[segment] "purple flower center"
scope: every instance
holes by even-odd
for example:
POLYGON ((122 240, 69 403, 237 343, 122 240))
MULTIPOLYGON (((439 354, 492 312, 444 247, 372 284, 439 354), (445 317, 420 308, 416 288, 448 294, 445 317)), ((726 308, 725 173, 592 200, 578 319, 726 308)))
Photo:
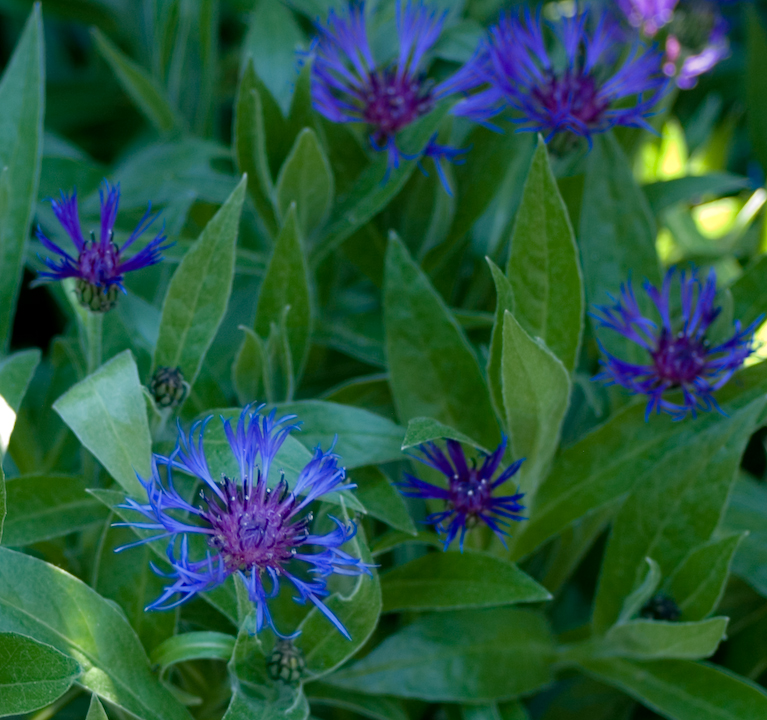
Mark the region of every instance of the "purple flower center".
POLYGON ((468 470, 468 477, 455 474, 449 484, 450 497, 447 501, 447 507, 467 516, 471 521, 476 522, 480 514, 486 512, 492 503, 492 485, 486 477, 481 476, 475 467, 468 470))
POLYGON ((531 94, 545 109, 555 123, 559 117, 563 121, 574 117, 585 126, 592 126, 610 106, 609 100, 599 97, 599 87, 593 76, 579 71, 572 72, 568 71, 560 78, 551 71, 546 83, 533 89, 531 94))
POLYGON ((116 270, 120 262, 119 249, 115 244, 111 242, 105 246, 94 240, 85 244, 79 256, 79 264, 82 277, 95 285, 104 285, 118 274, 116 270))
POLYGON ((706 365, 706 349, 704 341, 698 341, 680 332, 675 338, 668 331, 664 330, 659 339, 657 349, 651 353, 657 374, 663 380, 668 381, 674 386, 690 383, 696 379, 706 365))
POLYGON ((274 490, 266 489, 264 499, 258 497, 259 482, 253 490, 246 483, 247 491, 224 475, 222 490, 225 496, 223 506, 220 498, 202 493, 209 509, 201 517, 210 524, 214 532, 209 541, 210 546, 218 550, 229 572, 250 570, 255 567, 261 570, 271 567, 278 570, 291 559, 297 547, 307 535, 307 528, 312 518, 311 513, 296 522, 289 522, 296 501, 289 493, 284 479, 274 490))
POLYGON ((369 73, 367 86, 362 94, 364 104, 363 117, 365 121, 376 128, 376 138, 379 142, 386 136, 393 135, 429 111, 434 103, 431 91, 420 78, 411 76, 407 73, 398 74, 393 68, 369 73))

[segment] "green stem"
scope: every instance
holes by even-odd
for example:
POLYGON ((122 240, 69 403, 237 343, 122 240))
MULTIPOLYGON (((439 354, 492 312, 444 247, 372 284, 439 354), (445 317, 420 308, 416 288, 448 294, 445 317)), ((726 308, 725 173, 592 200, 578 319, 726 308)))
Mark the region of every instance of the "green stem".
POLYGON ((100 367, 102 360, 103 313, 87 311, 84 318, 86 345, 87 363, 87 375, 91 374, 100 367))

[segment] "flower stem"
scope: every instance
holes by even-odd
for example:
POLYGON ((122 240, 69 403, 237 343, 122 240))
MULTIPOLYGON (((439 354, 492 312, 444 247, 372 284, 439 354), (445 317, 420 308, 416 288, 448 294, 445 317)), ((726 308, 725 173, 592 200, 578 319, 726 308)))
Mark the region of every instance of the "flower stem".
POLYGON ((85 334, 87 359, 87 374, 90 375, 101 365, 102 359, 103 315, 103 313, 87 311, 84 315, 83 321, 85 334))

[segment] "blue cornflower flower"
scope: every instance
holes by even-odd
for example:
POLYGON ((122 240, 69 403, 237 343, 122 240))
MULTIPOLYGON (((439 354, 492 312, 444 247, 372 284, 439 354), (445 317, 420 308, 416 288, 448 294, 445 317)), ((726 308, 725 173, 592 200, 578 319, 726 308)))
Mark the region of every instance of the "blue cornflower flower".
POLYGON ((402 494, 408 497, 444 500, 445 510, 430 514, 424 522, 431 523, 444 538, 445 551, 460 531, 459 545, 462 552, 466 532, 481 521, 491 528, 505 546, 506 528, 509 520, 520 521, 527 518, 518 514, 526 508, 519 503, 525 493, 518 492, 514 495, 494 496, 493 491, 513 477, 524 462, 524 458, 516 461, 493 479, 506 450, 507 440, 505 435, 496 450, 486 455, 481 467, 477 467, 476 462, 468 463, 461 444, 453 439, 446 439, 447 455, 433 442, 422 444, 417 448, 426 458, 414 456, 418 460, 442 473, 447 479, 447 488, 427 483, 410 474, 405 474, 406 481, 400 484, 402 494))
POLYGON ((460 102, 454 112, 483 123, 504 109, 509 109, 520 130, 541 132, 548 140, 556 134, 567 132, 590 139, 593 134, 604 132, 617 125, 650 128, 646 120, 668 84, 661 70, 661 53, 636 42, 623 63, 616 67, 617 27, 606 12, 601 15, 593 32, 587 29, 588 13, 584 12, 551 27, 562 48, 551 55, 547 50, 540 13, 532 15, 528 9, 518 17, 503 15, 497 25, 492 28, 473 70, 482 77, 487 86, 484 90, 460 102), (629 105, 625 100, 635 98, 629 105))
POLYGON ((370 566, 339 549, 357 533, 355 523, 345 524, 332 517, 336 527, 326 535, 311 534, 312 515, 304 510, 315 500, 328 493, 350 490, 356 486, 345 482, 345 470, 337 465, 338 456, 317 446, 313 457, 301 471, 293 488, 289 489, 283 475, 274 489, 267 486, 267 477, 276 454, 290 433, 301 423, 289 424, 297 416, 291 415, 275 420, 275 410, 266 415, 248 406, 242 411, 235 429, 222 417, 226 437, 239 468, 240 483, 225 476, 217 483, 208 467, 203 440, 211 416, 194 424, 187 438, 181 429, 175 451, 168 457, 154 455, 151 476, 146 480, 139 478, 148 495, 147 505, 129 498, 123 507, 143 514, 150 522, 116 523, 123 526, 160 531, 155 535, 117 549, 121 550, 161 538, 169 538, 167 556, 173 571, 166 575, 153 566, 154 571, 172 581, 147 610, 171 609, 193 598, 198 593, 212 590, 232 575, 239 573, 256 608, 256 633, 266 625, 281 637, 296 637, 280 635, 274 625, 266 600, 277 596, 283 577, 298 591, 297 603, 311 602, 350 640, 350 636, 340 621, 320 599, 329 595, 325 579, 332 574, 349 575, 370 574, 370 566), (172 475, 174 468, 203 482, 202 504, 197 508, 181 497, 174 487, 172 475), (204 557, 190 557, 189 536, 202 535, 208 547, 204 557), (180 511, 189 514, 190 521, 176 519, 169 511, 180 511), (308 567, 309 579, 298 577, 301 563, 308 567), (161 481, 159 465, 167 467, 167 483, 161 481), (311 545, 322 549, 316 553, 306 552, 311 545))
MULTIPOLYGON (((419 0, 398 0, 396 6, 396 25, 400 51, 392 63, 384 65, 376 61, 370 48, 366 27, 364 3, 350 3, 341 14, 331 10, 325 24, 317 23, 318 35, 310 52, 313 56, 312 75, 312 96, 315 109, 328 119, 336 123, 359 122, 369 125, 371 146, 377 151, 387 151, 389 171, 398 167, 401 158, 414 159, 418 155, 407 155, 397 145, 396 134, 433 109, 438 101, 452 94, 470 88, 474 79, 471 73, 459 73, 438 85, 427 78, 423 68, 425 55, 440 36, 446 13, 438 12, 419 0)), ((440 161, 460 162, 460 150, 437 144, 435 134, 421 153, 433 159, 443 184, 448 188, 440 161)))
POLYGON ((610 328, 644 348, 650 357, 647 364, 629 363, 605 352, 606 360, 599 360, 604 370, 594 378, 609 385, 619 385, 634 393, 648 396, 646 418, 652 411, 669 413, 676 421, 704 411, 721 410, 712 393, 724 385, 755 349, 753 335, 762 318, 743 329, 739 320, 734 323, 734 334, 727 340, 714 346, 706 339, 706 333, 722 309, 714 306, 716 291, 716 274, 712 268, 704 283, 700 280, 696 269, 680 272, 681 318, 672 320, 670 293, 676 268, 671 268, 665 275, 661 291, 645 280, 644 290, 658 311, 661 323, 645 317, 639 307, 630 281, 621 286, 621 297, 611 306, 597 306, 591 315, 601 327, 610 328), (664 398, 665 392, 682 389, 683 399, 681 405, 664 398))
POLYGON ((99 190, 101 207, 100 237, 97 241, 94 232, 90 233, 90 240, 85 240, 79 217, 76 191, 69 196, 62 191, 60 200, 51 200, 52 209, 57 219, 71 239, 77 251, 77 257, 73 256, 48 238, 38 225, 36 236, 45 247, 61 258, 54 261, 46 257, 43 261, 50 271, 39 272, 39 282, 61 280, 71 277, 77 279, 76 290, 81 304, 96 312, 105 312, 116 305, 118 289, 125 293, 123 282, 125 273, 153 265, 162 260, 162 252, 174 243, 165 243, 167 238, 162 230, 152 241, 130 258, 125 258, 124 253, 154 222, 158 214, 152 215, 150 206, 127 241, 119 248, 114 241, 114 227, 118 209, 120 193, 119 184, 112 186, 105 179, 103 189, 99 190))

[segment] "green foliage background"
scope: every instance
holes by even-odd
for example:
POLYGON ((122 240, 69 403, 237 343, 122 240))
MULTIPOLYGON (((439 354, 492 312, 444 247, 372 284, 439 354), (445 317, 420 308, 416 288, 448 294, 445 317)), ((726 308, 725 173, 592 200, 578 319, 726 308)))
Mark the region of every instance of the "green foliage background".
MULTIPOLYGON (((724 319, 749 323, 767 311, 764 169, 767 165, 767 14, 761 3, 745 3, 732 35, 733 55, 692 91, 672 93, 653 121, 659 134, 627 130, 595 137, 593 150, 561 156, 530 134, 497 133, 452 118, 445 103, 402 133, 401 148, 416 153, 434 133, 471 149, 465 165, 446 168, 453 194, 407 159, 383 182, 387 159, 371 152, 361 129, 331 124, 312 110, 308 68, 298 69, 294 51, 309 46, 312 20, 337 4, 331 0, 64 0, 2 0, 0 21, 0 365, 0 714, 59 720, 306 718, 396 720, 642 720, 761 720, 767 716, 767 453, 767 368, 763 351, 717 395, 724 412, 678 422, 646 415, 643 402, 591 383, 599 357, 597 341, 624 355, 631 349, 592 327, 586 311, 629 276, 656 282, 673 262, 716 267, 724 319), (137 531, 113 526, 125 496, 141 497, 152 454, 173 449, 173 422, 145 389, 158 366, 180 366, 191 391, 178 413, 183 425, 210 413, 232 416, 255 399, 301 417, 304 430, 285 442, 277 463, 292 483, 316 444, 333 441, 358 489, 350 500, 320 505, 318 523, 331 511, 360 524, 349 551, 379 566, 373 577, 333 580, 328 604, 353 636, 347 642, 317 610, 296 606, 284 592, 273 603, 277 623, 303 631, 297 642, 307 665, 301 684, 272 681, 265 666, 275 637, 249 635, 253 612, 243 588, 231 583, 170 613, 144 613, 163 585, 148 564, 165 562, 162 542, 114 555, 137 531), (161 210, 172 247, 163 263, 126 277, 127 293, 101 324, 79 306, 68 283, 31 288, 44 249, 29 231, 36 223, 56 234, 49 196, 77 187, 86 229, 98 223, 98 187, 104 176, 122 185, 118 240, 125 239, 149 203, 161 210), (430 439, 453 438, 479 450, 495 448, 504 432, 512 439, 505 463, 527 457, 519 478, 530 518, 516 527, 507 549, 480 528, 469 533, 465 553, 443 552, 436 535, 423 529, 424 503, 405 501, 394 486, 411 461, 402 452, 430 439), (678 623, 638 618, 639 609, 660 589, 674 597, 682 612, 678 623)), ((434 58, 435 73, 447 73, 466 58, 502 3, 491 0, 440 0, 450 14, 434 58)), ((207 456, 216 472, 235 470, 217 420, 206 435, 207 456)), ((393 42, 393 1, 378 0, 374 33, 384 51, 393 42)))

